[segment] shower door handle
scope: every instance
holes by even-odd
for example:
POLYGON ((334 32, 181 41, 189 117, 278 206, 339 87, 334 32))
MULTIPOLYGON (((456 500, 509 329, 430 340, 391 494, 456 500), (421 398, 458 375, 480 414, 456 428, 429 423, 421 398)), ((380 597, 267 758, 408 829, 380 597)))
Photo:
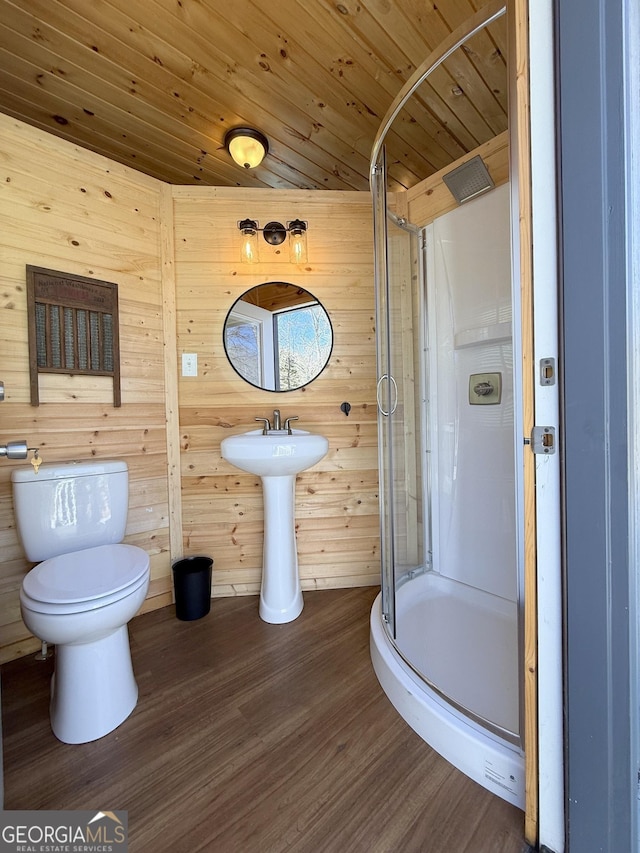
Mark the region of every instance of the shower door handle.
POLYGON ((393 376, 387 374, 383 374, 378 381, 376 391, 376 396, 378 408, 383 416, 389 416, 395 413, 396 409, 397 409, 398 397, 397 385, 393 376), (393 402, 388 411, 385 411, 381 403, 380 394, 381 386, 385 379, 388 379, 393 389, 393 402))

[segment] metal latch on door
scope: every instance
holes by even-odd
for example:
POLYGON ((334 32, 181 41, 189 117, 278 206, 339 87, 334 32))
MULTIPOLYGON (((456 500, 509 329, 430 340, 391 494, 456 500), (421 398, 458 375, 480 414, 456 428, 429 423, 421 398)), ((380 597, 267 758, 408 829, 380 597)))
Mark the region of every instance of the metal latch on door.
POLYGON ((534 426, 532 430, 530 438, 525 438, 524 443, 530 446, 533 453, 547 455, 555 454, 556 450, 556 439, 555 428, 551 426, 534 426))

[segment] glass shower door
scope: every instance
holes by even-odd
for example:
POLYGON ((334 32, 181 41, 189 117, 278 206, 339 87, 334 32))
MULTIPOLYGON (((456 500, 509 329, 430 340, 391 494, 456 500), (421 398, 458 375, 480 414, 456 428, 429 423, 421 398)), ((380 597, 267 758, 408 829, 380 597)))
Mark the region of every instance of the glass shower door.
POLYGON ((396 638, 396 619, 395 596, 398 587, 430 567, 429 553, 425 544, 428 540, 428 490, 424 472, 429 470, 426 464, 426 435, 423 416, 425 396, 426 348, 423 319, 419 233, 401 219, 387 211, 384 179, 376 174, 374 182, 374 225, 378 257, 385 261, 378 264, 377 297, 378 357, 378 415, 380 435, 380 500, 382 524, 382 603, 383 615, 391 636, 396 638))

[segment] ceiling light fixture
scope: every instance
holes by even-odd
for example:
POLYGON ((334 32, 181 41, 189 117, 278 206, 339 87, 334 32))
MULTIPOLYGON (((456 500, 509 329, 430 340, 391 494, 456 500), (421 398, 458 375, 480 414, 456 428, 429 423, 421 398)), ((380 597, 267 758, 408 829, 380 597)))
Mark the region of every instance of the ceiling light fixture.
POLYGON ((229 130, 225 135, 224 144, 226 149, 237 164, 247 169, 257 167, 268 153, 269 149, 268 139, 260 131, 247 127, 240 127, 229 130))
POLYGON ((237 224, 241 234, 241 259, 243 263, 255 263, 259 261, 257 233, 262 230, 264 239, 270 246, 281 246, 289 233, 289 258, 292 263, 297 264, 306 263, 308 258, 307 249, 307 223, 299 219, 295 219, 287 223, 286 228, 282 223, 275 221, 270 221, 262 229, 256 220, 250 219, 243 219, 237 224))

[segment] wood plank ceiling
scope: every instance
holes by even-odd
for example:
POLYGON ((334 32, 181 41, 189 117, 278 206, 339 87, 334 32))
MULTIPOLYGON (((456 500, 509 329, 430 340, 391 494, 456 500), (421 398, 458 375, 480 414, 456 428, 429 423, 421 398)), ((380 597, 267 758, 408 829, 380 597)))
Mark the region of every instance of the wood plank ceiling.
MULTIPOLYGON (((270 0, 43 0, 0 0, 0 111, 170 183, 283 188, 364 190, 368 188, 369 156, 380 121, 405 81, 443 39, 481 7, 484 0, 270 0), (256 127, 269 138, 270 154, 257 169, 243 170, 233 163, 223 145, 225 131, 241 124, 256 127)), ((448 60, 422 87, 419 99, 395 121, 386 148, 393 190, 411 186, 507 128, 506 21, 504 16, 448 60)))

